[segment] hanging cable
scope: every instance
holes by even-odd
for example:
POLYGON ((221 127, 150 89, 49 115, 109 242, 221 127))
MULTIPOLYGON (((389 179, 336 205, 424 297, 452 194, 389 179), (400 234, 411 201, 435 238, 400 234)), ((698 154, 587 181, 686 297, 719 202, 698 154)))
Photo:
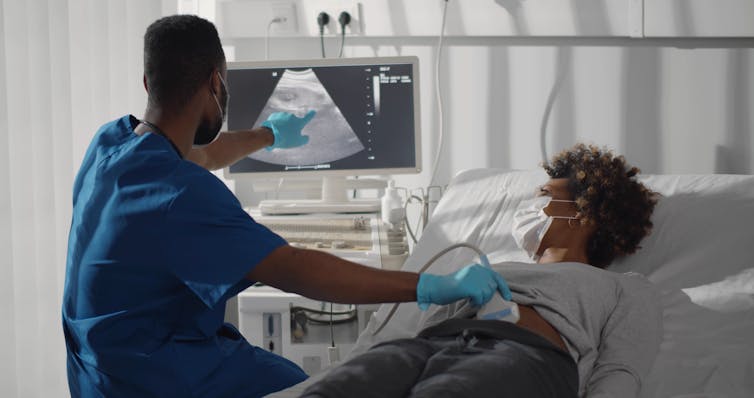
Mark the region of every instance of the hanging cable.
POLYGON ((436 63, 435 67, 436 99, 438 107, 438 114, 439 118, 438 123, 438 143, 437 152, 432 167, 432 172, 429 186, 433 186, 436 178, 437 169, 443 148, 443 106, 440 82, 440 68, 446 19, 447 13, 448 0, 445 0, 444 3, 440 33, 438 44, 436 63))
POLYGON ((557 56, 558 60, 556 79, 550 92, 542 118, 540 130, 540 148, 543 164, 548 165, 549 157, 547 153, 546 143, 547 129, 551 112, 559 93, 562 85, 570 68, 570 52, 565 53, 563 48, 559 48, 557 56))
POLYGON ((330 331, 331 343, 331 347, 335 347, 334 338, 333 318, 333 304, 331 301, 330 306, 330 331))
POLYGON ((338 20, 341 30, 341 44, 339 53, 338 58, 342 58, 343 54, 344 46, 346 35, 346 26, 350 25, 351 20, 351 16, 348 12, 344 11, 340 13, 338 20))
POLYGON ((269 46, 270 34, 270 30, 273 24, 278 23, 282 23, 286 21, 286 18, 282 17, 278 17, 271 19, 267 26, 266 32, 265 43, 265 60, 269 60, 269 46))
POLYGON ((321 51, 322 58, 326 58, 325 48, 324 43, 324 27, 329 24, 330 16, 325 12, 320 12, 317 17, 317 21, 319 28, 320 37, 321 51))
POLYGON ((423 218, 424 214, 420 214, 416 227, 412 229, 409 222, 407 214, 407 208, 409 204, 415 200, 420 202, 422 202, 422 198, 416 195, 410 195, 407 199, 404 205, 404 220, 407 232, 409 233, 409 235, 414 243, 417 243, 418 240, 416 236, 418 234, 419 230, 420 223, 424 222, 423 218), (413 231, 416 230, 416 233, 413 231))
POLYGON ((278 183, 275 190, 274 195, 274 199, 279 199, 279 193, 282 187, 284 182, 284 178, 280 177, 282 178, 279 178, 278 183))

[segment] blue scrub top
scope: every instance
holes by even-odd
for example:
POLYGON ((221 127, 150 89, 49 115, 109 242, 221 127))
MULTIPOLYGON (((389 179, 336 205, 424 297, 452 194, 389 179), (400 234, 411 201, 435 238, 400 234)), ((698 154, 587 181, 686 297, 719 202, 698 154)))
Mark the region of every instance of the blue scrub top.
POLYGON ((252 219, 225 185, 210 172, 189 161, 183 160, 166 137, 151 133, 136 135, 133 130, 139 122, 134 116, 126 116, 102 126, 88 149, 74 184, 72 224, 69 239, 65 287, 62 312, 66 344, 69 387, 72 397, 258 397, 303 381, 307 377, 296 364, 249 344, 232 325, 223 323, 226 300, 252 284, 243 277, 273 250, 287 243, 283 239, 252 219))

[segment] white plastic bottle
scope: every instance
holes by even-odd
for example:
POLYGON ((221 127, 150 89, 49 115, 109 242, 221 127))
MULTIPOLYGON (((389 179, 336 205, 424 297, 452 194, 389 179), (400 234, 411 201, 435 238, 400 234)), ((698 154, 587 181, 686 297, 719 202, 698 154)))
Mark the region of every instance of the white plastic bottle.
POLYGON ((393 226, 398 223, 404 218, 402 213, 403 207, 402 201, 395 186, 394 180, 389 180, 388 185, 382 198, 381 199, 381 216, 383 223, 393 226))

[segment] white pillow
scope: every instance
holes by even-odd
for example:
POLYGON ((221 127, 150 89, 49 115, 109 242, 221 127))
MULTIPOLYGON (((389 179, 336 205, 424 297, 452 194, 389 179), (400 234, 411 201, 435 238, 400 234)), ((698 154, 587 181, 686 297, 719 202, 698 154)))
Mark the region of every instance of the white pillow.
POLYGON ((754 236, 751 231, 754 226, 754 176, 712 175, 702 175, 660 176, 643 176, 642 181, 651 189, 663 195, 659 201, 652 218, 654 226, 651 234, 643 240, 640 251, 615 262, 609 269, 619 272, 633 271, 641 273, 664 289, 679 289, 716 282, 754 266, 754 236))
MULTIPOLYGON (((640 175, 639 180, 661 195, 652 217, 653 231, 640 243, 641 247, 636 253, 616 260, 608 269, 618 272, 634 271, 643 274, 663 289, 681 289, 716 282, 754 266, 754 176, 744 175, 640 175)), ((510 233, 513 215, 521 201, 531 197, 548 178, 543 170, 511 171, 496 169, 475 169, 461 172, 454 178, 436 210, 422 240, 409 260, 415 270, 426 258, 448 245, 461 241, 467 241, 478 245, 492 257, 516 261, 527 261, 526 256, 516 245, 510 233)), ((460 266, 457 261, 448 261, 449 268, 443 270, 445 261, 439 261, 436 271, 449 271, 460 266)), ((454 253, 458 260, 472 260, 468 253, 454 253)))

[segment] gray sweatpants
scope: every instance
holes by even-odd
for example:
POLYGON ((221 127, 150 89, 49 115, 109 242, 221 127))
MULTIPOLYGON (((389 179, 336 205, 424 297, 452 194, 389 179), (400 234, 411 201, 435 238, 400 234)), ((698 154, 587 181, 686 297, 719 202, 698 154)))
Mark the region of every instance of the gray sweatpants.
POLYGON ((577 396, 578 384, 577 368, 570 355, 540 336, 509 323, 502 322, 459 319, 450 319, 442 323, 424 330, 415 338, 393 340, 376 345, 363 354, 334 369, 321 380, 308 388, 302 396, 306 398, 371 397, 387 398, 394 397, 462 397, 466 398, 505 397, 549 397, 568 398, 577 396))

